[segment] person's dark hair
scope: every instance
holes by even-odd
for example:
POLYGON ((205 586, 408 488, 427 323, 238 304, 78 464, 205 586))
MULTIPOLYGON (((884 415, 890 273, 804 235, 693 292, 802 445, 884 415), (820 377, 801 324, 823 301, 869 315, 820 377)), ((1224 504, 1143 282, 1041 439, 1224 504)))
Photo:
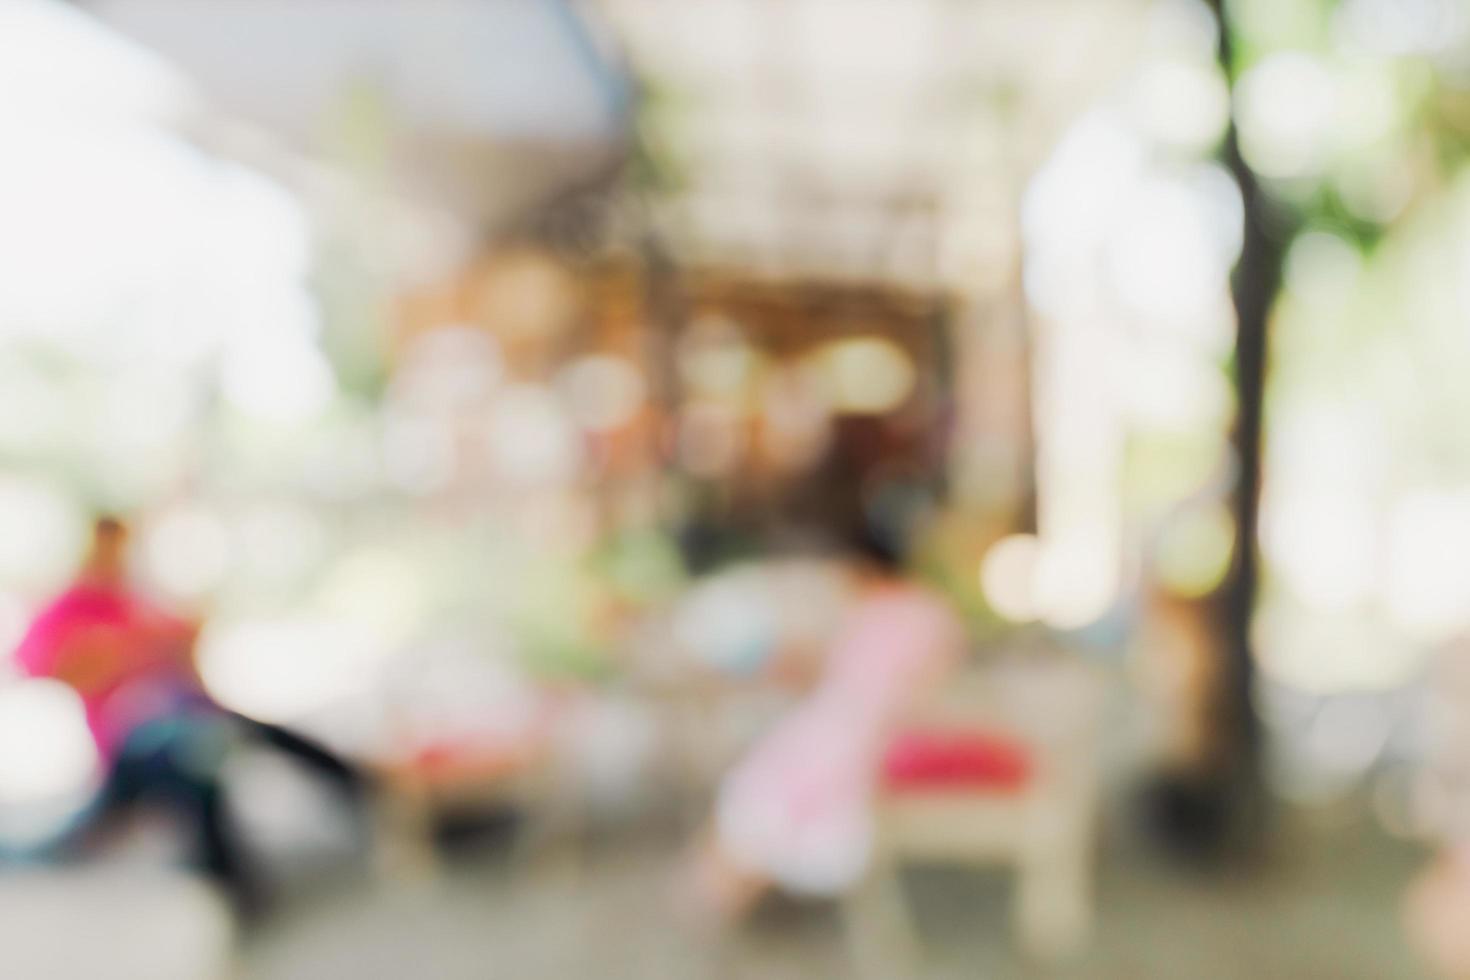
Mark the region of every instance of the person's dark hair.
POLYGON ((848 548, 855 558, 876 571, 886 574, 896 574, 904 571, 908 558, 907 543, 898 532, 888 531, 866 522, 851 534, 848 548))
POLYGON ((93 523, 93 535, 99 537, 113 536, 126 533, 126 523, 119 517, 112 514, 100 514, 95 517, 93 523))

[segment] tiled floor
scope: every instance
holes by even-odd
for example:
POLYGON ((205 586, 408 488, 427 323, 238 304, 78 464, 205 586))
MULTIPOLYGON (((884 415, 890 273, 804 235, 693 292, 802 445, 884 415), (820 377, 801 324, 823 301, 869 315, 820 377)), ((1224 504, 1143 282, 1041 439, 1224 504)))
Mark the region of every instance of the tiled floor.
MULTIPOLYGON (((858 974, 844 939, 843 918, 834 906, 775 904, 737 935, 717 944, 684 931, 669 897, 677 848, 655 841, 611 838, 590 848, 579 866, 547 858, 521 868, 493 846, 461 858, 435 883, 360 882, 296 902, 249 946, 243 980, 355 980, 536 978, 745 978, 814 980, 858 974)), ((909 873, 907 886, 927 947, 918 974, 924 977, 1183 978, 1198 980, 1249 978, 1384 980, 1421 976, 1400 933, 1397 906, 1405 884, 1422 857, 1411 849, 1384 839, 1363 822, 1293 819, 1278 830, 1272 852, 1255 871, 1224 875, 1180 872, 1113 846, 1102 867, 1098 932, 1087 952, 1071 962, 1045 968, 1024 962, 1012 952, 1005 921, 1004 878, 930 868, 909 873)), ((867 975, 900 977, 914 971, 895 962, 868 970, 867 975)))

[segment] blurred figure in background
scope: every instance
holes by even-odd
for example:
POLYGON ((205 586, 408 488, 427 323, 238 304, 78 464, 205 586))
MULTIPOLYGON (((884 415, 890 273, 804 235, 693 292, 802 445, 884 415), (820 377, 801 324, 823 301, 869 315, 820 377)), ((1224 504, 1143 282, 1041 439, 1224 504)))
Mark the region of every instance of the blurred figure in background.
POLYGON ((890 739, 908 709, 960 659, 963 632, 959 620, 942 598, 904 577, 901 547, 868 531, 854 543, 854 601, 831 642, 813 691, 736 765, 719 788, 713 823, 697 856, 696 887, 704 909, 720 921, 736 920, 773 886, 801 895, 836 895, 854 885, 866 870, 873 841, 872 801, 890 739))
POLYGON ((1414 880, 1406 897, 1405 911, 1408 933, 1417 950, 1436 975, 1455 980, 1470 978, 1470 867, 1470 711, 1470 637, 1461 637, 1442 651, 1434 665, 1432 694, 1423 710, 1429 750, 1422 771, 1417 774, 1415 795, 1419 812, 1416 817, 1438 849, 1431 862, 1414 880))
POLYGON ((120 519, 106 515, 95 521, 90 548, 76 582, 37 615, 15 652, 18 665, 28 676, 56 678, 73 688, 81 698, 106 778, 94 812, 104 820, 144 803, 163 807, 183 819, 201 867, 227 888, 240 911, 248 915, 262 910, 264 897, 226 812, 221 777, 228 752, 245 738, 285 752, 327 778, 356 801, 361 791, 359 775, 325 750, 285 730, 238 716, 214 703, 199 680, 193 657, 198 625, 174 617, 153 606, 130 586, 127 569, 128 529, 120 519))
POLYGON ((1436 975, 1451 980, 1467 980, 1470 976, 1470 886, 1470 846, 1460 844, 1445 849, 1412 885, 1408 895, 1405 910, 1409 935, 1417 950, 1436 975))
POLYGON ((1200 861, 1219 854, 1230 805, 1229 784, 1224 777, 1231 763, 1230 745, 1218 713, 1221 687, 1219 642, 1206 605, 1175 595, 1156 582, 1144 585, 1143 617, 1136 639, 1132 665, 1154 727, 1154 772, 1143 791, 1142 816, 1148 828, 1163 845, 1181 857, 1200 861))

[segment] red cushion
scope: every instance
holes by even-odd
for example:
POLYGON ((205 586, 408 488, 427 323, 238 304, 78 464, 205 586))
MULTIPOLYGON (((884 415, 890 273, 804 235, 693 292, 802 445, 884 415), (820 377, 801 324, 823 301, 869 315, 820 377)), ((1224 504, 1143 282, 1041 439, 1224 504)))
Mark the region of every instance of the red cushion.
POLYGON ((933 790, 938 789, 1001 792, 1014 792, 1025 786, 1031 774, 1030 757, 1022 744, 1004 737, 969 731, 916 731, 901 732, 891 743, 884 761, 884 780, 889 789, 899 791, 933 790))

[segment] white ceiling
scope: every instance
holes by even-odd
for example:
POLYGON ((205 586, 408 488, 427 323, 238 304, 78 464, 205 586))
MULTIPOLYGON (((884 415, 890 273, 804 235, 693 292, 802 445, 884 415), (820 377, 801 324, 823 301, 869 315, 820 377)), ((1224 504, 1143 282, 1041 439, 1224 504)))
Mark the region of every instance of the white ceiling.
POLYGON ((108 26, 160 55, 195 83, 213 111, 266 128, 303 153, 336 164, 363 165, 362 155, 380 154, 397 187, 409 195, 483 221, 496 221, 515 206, 605 161, 625 132, 627 98, 620 74, 563 0, 85 0, 81 6, 108 26))
POLYGON ((579 142, 606 139, 616 122, 617 96, 606 66, 595 62, 562 3, 514 0, 89 0, 84 7, 109 25, 153 49, 193 77, 221 106, 295 136, 311 138, 353 85, 380 87, 391 120, 408 133, 467 135, 512 142, 579 142))
POLYGON ((670 234, 687 257, 788 271, 907 279, 940 276, 955 242, 1003 246, 1008 236, 987 231, 1012 225, 1021 187, 1065 127, 1136 55, 1142 0, 603 0, 600 6, 625 42, 633 68, 655 93, 647 131, 656 152, 672 165, 674 189, 661 208, 670 234))
POLYGON ((582 0, 597 18, 577 18, 578 0, 85 0, 82 7, 178 67, 222 112, 267 127, 312 156, 361 164, 362 144, 376 142, 397 190, 485 225, 597 170, 620 152, 629 101, 618 59, 596 28, 605 25, 651 94, 643 132, 678 179, 655 200, 655 213, 677 253, 689 259, 791 272, 910 279, 944 275, 959 247, 961 264, 1003 264, 1014 244, 1015 207, 1021 187, 1065 127, 1134 58, 1143 0, 582 0))

